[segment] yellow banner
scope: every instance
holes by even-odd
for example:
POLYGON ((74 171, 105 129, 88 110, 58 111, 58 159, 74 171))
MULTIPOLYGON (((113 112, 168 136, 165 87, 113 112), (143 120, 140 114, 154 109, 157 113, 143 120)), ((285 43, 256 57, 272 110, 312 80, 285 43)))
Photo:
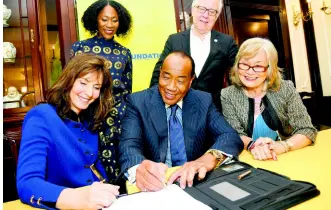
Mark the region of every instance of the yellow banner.
MULTIPOLYGON (((176 32, 176 26, 174 5, 172 0, 118 0, 122 5, 126 7, 131 14, 133 19, 133 29, 131 34, 126 39, 115 37, 116 40, 124 46, 131 50, 133 61, 133 92, 134 92, 148 88, 154 67, 163 49, 165 42, 169 35, 176 32)), ((79 40, 83 40, 92 36, 85 30, 81 22, 81 18, 84 12, 95 0, 76 0, 79 31, 79 40)))

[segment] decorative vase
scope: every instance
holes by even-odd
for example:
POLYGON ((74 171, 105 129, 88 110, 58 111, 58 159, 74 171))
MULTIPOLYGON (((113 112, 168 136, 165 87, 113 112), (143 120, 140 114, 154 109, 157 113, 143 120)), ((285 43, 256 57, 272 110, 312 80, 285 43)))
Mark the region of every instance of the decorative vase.
POLYGON ((16 49, 14 45, 10 42, 3 42, 3 53, 4 63, 15 63, 16 53, 16 49))
POLYGON ((9 19, 11 15, 11 9, 8 9, 6 5, 3 4, 3 27, 8 27, 9 25, 7 22, 8 18, 9 19))

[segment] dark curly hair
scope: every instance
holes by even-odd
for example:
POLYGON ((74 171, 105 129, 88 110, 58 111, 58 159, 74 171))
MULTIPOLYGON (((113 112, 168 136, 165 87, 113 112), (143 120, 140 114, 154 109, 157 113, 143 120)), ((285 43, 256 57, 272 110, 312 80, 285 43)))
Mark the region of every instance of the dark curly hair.
POLYGON ((117 36, 121 36, 123 37, 127 35, 131 32, 132 24, 132 18, 130 14, 126 8, 121 4, 115 1, 111 0, 98 0, 87 8, 81 20, 85 29, 89 31, 92 35, 97 33, 98 31, 98 23, 97 19, 100 12, 106 5, 109 5, 115 9, 118 14, 119 20, 119 27, 116 33, 117 36))

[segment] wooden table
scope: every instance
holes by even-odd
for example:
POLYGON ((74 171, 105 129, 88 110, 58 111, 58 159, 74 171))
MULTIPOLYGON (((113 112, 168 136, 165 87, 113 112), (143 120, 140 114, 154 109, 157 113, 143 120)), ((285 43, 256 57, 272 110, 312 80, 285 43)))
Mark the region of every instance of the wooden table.
MULTIPOLYGON (((240 160, 249 164, 255 167, 264 168, 287 176, 294 180, 299 180, 311 182, 317 186, 321 193, 319 196, 304 202, 290 209, 297 210, 331 210, 331 158, 329 154, 331 154, 331 129, 318 132, 316 144, 313 146, 309 146, 302 149, 284 154, 278 156, 278 161, 274 161, 270 160, 266 161, 260 161, 254 160, 250 154, 245 150, 240 156, 240 160)), ((14 201, 3 203, 3 210, 23 210, 36 209, 21 203, 19 199, 14 201)), ((173 170, 170 170, 171 173, 173 170)))

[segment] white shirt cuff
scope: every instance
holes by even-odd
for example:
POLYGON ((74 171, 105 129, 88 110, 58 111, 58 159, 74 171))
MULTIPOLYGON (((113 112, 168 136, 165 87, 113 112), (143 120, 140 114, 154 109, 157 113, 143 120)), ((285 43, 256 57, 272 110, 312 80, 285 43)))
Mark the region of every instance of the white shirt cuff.
POLYGON ((226 152, 220 151, 221 153, 227 157, 220 165, 220 166, 224 164, 230 163, 232 161, 233 155, 225 153, 226 152))
POLYGON ((136 181, 136 171, 138 167, 141 164, 136 164, 138 165, 132 166, 133 167, 129 168, 127 172, 125 172, 125 176, 127 177, 128 181, 131 185, 135 183, 136 181))

